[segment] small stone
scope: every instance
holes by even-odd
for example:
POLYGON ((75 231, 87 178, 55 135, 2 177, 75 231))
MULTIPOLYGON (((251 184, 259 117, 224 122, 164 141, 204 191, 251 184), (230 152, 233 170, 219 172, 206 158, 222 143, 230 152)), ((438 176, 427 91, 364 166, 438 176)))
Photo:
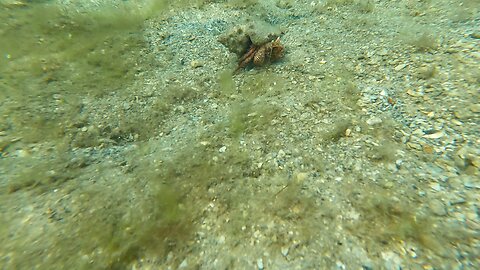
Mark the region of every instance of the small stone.
POLYGON ((430 134, 426 134, 421 137, 431 139, 436 139, 440 138, 444 135, 443 132, 439 131, 441 132, 438 132, 430 134))
POLYGON ((462 126, 463 124, 463 122, 459 121, 456 119, 452 119, 451 122, 456 125, 458 126, 462 126))
POLYGON ((403 164, 403 160, 399 159, 395 161, 395 164, 398 169, 400 169, 400 168, 403 164))
POLYGON ((278 2, 277 0, 276 6, 282 9, 288 9, 292 7, 292 3, 290 1, 286 0, 279 0, 278 2))
POLYGON ((429 264, 425 264, 421 267, 425 270, 433 270, 436 268, 433 268, 433 266, 429 264))
POLYGON ((476 167, 476 168, 480 168, 480 157, 476 156, 472 156, 470 161, 472 165, 476 167))
POLYGON ((480 189, 480 184, 478 184, 470 182, 465 182, 464 185, 465 188, 470 189, 480 189))
POLYGON ((430 65, 428 66, 424 66, 417 69, 417 74, 419 78, 424 79, 429 79, 435 76, 436 72, 436 68, 434 65, 430 65))
POLYGON ((386 189, 390 189, 394 186, 392 182, 386 182, 384 185, 384 186, 386 189))
POLYGON ((417 91, 418 92, 413 91, 415 90, 409 89, 405 92, 409 95, 413 97, 420 97, 424 95, 422 93, 417 91))
POLYGON ((478 104, 471 104, 469 107, 472 112, 476 113, 480 113, 480 103, 478 104))
POLYGON ((296 176, 296 182, 300 184, 301 183, 303 183, 308 176, 308 173, 302 172, 300 174, 299 172, 296 176))
POLYGON ((423 148, 424 153, 429 154, 433 154, 434 152, 434 148, 432 146, 428 145, 424 145, 423 148))
POLYGON ((476 39, 480 39, 480 31, 475 31, 477 32, 472 32, 469 36, 476 39))
POLYGON ((24 149, 21 149, 17 151, 17 156, 22 158, 30 156, 30 155, 29 151, 28 151, 24 149))
POLYGON ((224 153, 225 152, 227 147, 226 146, 222 146, 218 151, 221 153, 224 153))
POLYGON ((370 118, 365 122, 369 125, 375 125, 380 124, 382 123, 382 119, 378 117, 374 116, 370 118))
POLYGON ((422 146, 418 143, 411 142, 407 142, 406 147, 407 145, 407 148, 411 149, 420 150, 418 151, 423 150, 422 146))
POLYGON ((408 249, 407 251, 410 256, 410 257, 415 258, 419 257, 418 256, 414 249, 408 249))
POLYGON ((423 130, 419 128, 415 130, 412 132, 412 135, 421 136, 425 135, 424 134, 423 130))
POLYGON ((175 110, 183 114, 183 112, 184 114, 186 110, 184 106, 182 105, 180 105, 176 107, 175 110))
POLYGON ((442 201, 441 201, 438 199, 433 199, 433 200, 429 202, 429 207, 434 214, 438 216, 443 216, 447 215, 447 212, 445 206, 442 201))
POLYGON ((401 264, 402 264, 402 260, 400 256, 391 251, 381 252, 381 256, 384 262, 384 268, 387 269, 402 269, 401 264))
POLYGON ((453 112, 454 116, 458 119, 468 119, 472 117, 472 113, 468 110, 465 108, 459 108, 453 112))
POLYGON ((439 183, 431 183, 430 186, 431 189, 438 192, 439 190, 440 192, 442 188, 439 183))
POLYGON ((466 203, 466 202, 465 198, 462 197, 458 195, 454 195, 454 197, 453 197, 449 200, 449 204, 451 205, 455 205, 462 204, 466 203))
POLYGON ((178 267, 179 269, 186 268, 188 267, 188 263, 186 259, 184 259, 178 267))
POLYGON ((340 261, 337 261, 336 264, 336 269, 346 269, 346 267, 344 263, 340 261))
POLYGON ((287 256, 289 252, 289 248, 287 247, 282 247, 281 250, 282 255, 286 257, 287 257, 287 256))
POLYGON ((406 64, 401 64, 397 65, 394 69, 395 71, 399 71, 406 67, 406 64))
POLYGON ((477 59, 475 60, 480 60, 480 52, 471 52, 471 55, 475 58, 477 59))
POLYGON ((389 54, 388 50, 384 48, 378 52, 378 55, 383 56, 385 56, 389 54))
POLYGON ((192 60, 190 64, 192 68, 198 68, 203 66, 203 63, 201 61, 197 60, 192 60))
POLYGON ((257 259, 257 266, 259 270, 263 270, 264 268, 263 260, 264 259, 261 258, 257 259))

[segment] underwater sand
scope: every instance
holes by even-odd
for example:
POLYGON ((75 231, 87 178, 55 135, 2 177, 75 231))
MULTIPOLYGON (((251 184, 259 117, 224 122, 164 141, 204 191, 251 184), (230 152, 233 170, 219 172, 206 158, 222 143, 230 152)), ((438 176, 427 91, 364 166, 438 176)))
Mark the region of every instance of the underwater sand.
POLYGON ((306 1, 273 0, 259 1, 25 1, 1 0, 0 9, 0 269, 480 269, 480 6, 476 0, 402 1, 344 0, 306 1), (246 49, 242 41, 247 36, 263 39, 270 30, 278 34, 286 52, 283 59, 257 67, 250 65, 232 74, 246 49))

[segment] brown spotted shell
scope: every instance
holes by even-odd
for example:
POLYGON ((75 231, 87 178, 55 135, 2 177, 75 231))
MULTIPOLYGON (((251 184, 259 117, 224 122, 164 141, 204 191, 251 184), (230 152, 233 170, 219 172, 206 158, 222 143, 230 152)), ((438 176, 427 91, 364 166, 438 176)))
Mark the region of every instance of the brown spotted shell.
POLYGON ((278 37, 273 41, 271 41, 259 46, 253 46, 244 54, 240 60, 237 68, 235 72, 251 63, 255 66, 261 66, 267 63, 272 62, 279 59, 283 57, 284 53, 284 48, 282 44, 280 44, 280 38, 278 37))
POLYGON ((283 57, 284 48, 280 43, 280 39, 278 38, 273 41, 267 43, 259 47, 256 51, 254 55, 253 64, 256 66, 262 66, 265 62, 269 62, 277 60, 283 57))
POLYGON ((267 50, 266 46, 261 46, 255 53, 254 55, 253 62, 255 66, 260 66, 264 64, 266 56, 267 56, 267 50))

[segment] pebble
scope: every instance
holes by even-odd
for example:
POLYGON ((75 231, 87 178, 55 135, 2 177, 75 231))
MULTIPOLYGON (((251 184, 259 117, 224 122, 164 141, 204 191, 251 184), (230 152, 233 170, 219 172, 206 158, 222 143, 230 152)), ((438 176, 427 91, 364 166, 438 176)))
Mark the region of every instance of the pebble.
POLYGON ((384 48, 377 53, 381 56, 385 56, 389 54, 388 50, 384 48))
POLYGON ((30 156, 30 155, 29 151, 28 151, 24 149, 21 149, 17 151, 17 156, 22 158, 30 156))
POLYGON ((384 265, 385 269, 392 269, 398 270, 402 269, 401 264, 402 264, 402 260, 399 255, 398 255, 391 251, 381 252, 381 256, 384 261, 384 265))
POLYGON ((196 68, 203 67, 203 63, 202 62, 197 60, 192 60, 190 64, 192 68, 196 68))
POLYGON ((264 268, 263 260, 264 259, 261 258, 257 259, 257 266, 259 270, 263 270, 264 268))
POLYGON ((300 174, 299 172, 296 176, 296 182, 300 184, 303 183, 308 176, 308 173, 302 172, 300 174))
POLYGON ((470 35, 470 37, 477 39, 480 39, 480 31, 475 31, 477 32, 472 32, 470 35))
POLYGON ((432 139, 437 139, 443 137, 444 133, 443 135, 443 132, 439 131, 441 132, 437 132, 432 134, 426 134, 421 137, 425 138, 432 139))
POLYGON ((467 183, 464 183, 464 187, 468 189, 480 189, 480 184, 473 183, 469 182, 465 182, 467 183))
POLYGON ((183 268, 187 268, 188 267, 188 263, 186 259, 184 259, 180 264, 178 268, 180 269, 183 268))
POLYGON ((471 104, 469 107, 472 112, 476 113, 480 113, 480 103, 478 104, 471 104))
POLYGON ((342 269, 340 270, 346 269, 346 267, 344 263, 340 261, 337 261, 336 264, 336 269, 342 269))
POLYGON ((434 152, 434 148, 432 146, 428 145, 423 145, 423 149, 424 153, 429 154, 433 154, 434 152))
POLYGON ((442 188, 439 183, 432 183, 431 182, 430 187, 432 190, 437 192, 442 190, 442 188))
POLYGON ((447 215, 447 212, 444 204, 441 200, 437 199, 434 199, 429 202, 429 207, 434 214, 438 216, 443 216, 447 215))
POLYGON ((410 96, 415 97, 419 97, 423 96, 423 93, 418 91, 415 91, 411 89, 409 89, 405 92, 410 96))
POLYGON ((408 250, 407 248, 407 253, 408 253, 410 257, 415 258, 419 257, 418 256, 418 255, 414 249, 413 248, 409 248, 408 250))
POLYGON ((395 162, 396 167, 399 169, 400 169, 400 168, 403 164, 403 160, 399 159, 398 158, 395 162))
POLYGON ((382 119, 378 117, 374 116, 370 118, 365 122, 369 125, 375 125, 380 124, 382 123, 382 119))
POLYGON ((466 200, 459 195, 458 194, 454 194, 456 195, 453 195, 453 197, 449 199, 449 204, 451 205, 455 205, 462 204, 466 203, 466 200))
POLYGON ((286 257, 287 257, 287 256, 289 252, 289 248, 287 247, 282 247, 281 250, 282 255, 286 257))
POLYGON ((395 71, 399 71, 405 68, 406 66, 406 64, 401 64, 397 65, 394 69, 395 71))
POLYGON ((459 108, 453 112, 454 116, 459 119, 468 119, 472 117, 472 113, 468 110, 465 108, 459 108))
POLYGON ((220 244, 224 244, 226 239, 227 238, 223 235, 222 235, 218 238, 217 243, 220 244))
POLYGON ((417 74, 419 78, 423 79, 427 79, 431 78, 435 75, 436 71, 436 70, 435 66, 424 66, 417 69, 417 74))
POLYGON ((408 142, 407 145, 406 143, 407 148, 411 149, 420 150, 418 151, 423 150, 423 147, 418 143, 408 142))
POLYGON ((386 182, 384 185, 384 188, 389 189, 390 189, 395 185, 393 183, 389 181, 390 182, 386 182))

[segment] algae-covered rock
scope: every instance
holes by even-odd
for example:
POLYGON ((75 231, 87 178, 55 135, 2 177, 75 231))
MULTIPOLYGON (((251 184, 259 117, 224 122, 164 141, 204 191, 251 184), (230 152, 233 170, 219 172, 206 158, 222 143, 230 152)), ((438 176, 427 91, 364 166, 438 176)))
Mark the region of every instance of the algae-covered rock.
POLYGON ((271 41, 280 36, 281 32, 280 28, 263 21, 255 21, 248 25, 247 31, 246 31, 248 36, 249 36, 252 43, 253 44, 257 46, 271 41))
POLYGON ((239 25, 232 28, 226 33, 219 37, 219 42, 228 48, 230 52, 234 53, 240 56, 247 50, 251 44, 251 42, 244 25, 239 25))
POLYGON ((258 20, 248 20, 243 24, 238 25, 232 28, 226 33, 224 35, 220 36, 219 41, 231 51, 241 57, 249 48, 252 45, 258 46, 273 40, 281 34, 281 31, 279 27, 272 25, 264 21, 258 20))

